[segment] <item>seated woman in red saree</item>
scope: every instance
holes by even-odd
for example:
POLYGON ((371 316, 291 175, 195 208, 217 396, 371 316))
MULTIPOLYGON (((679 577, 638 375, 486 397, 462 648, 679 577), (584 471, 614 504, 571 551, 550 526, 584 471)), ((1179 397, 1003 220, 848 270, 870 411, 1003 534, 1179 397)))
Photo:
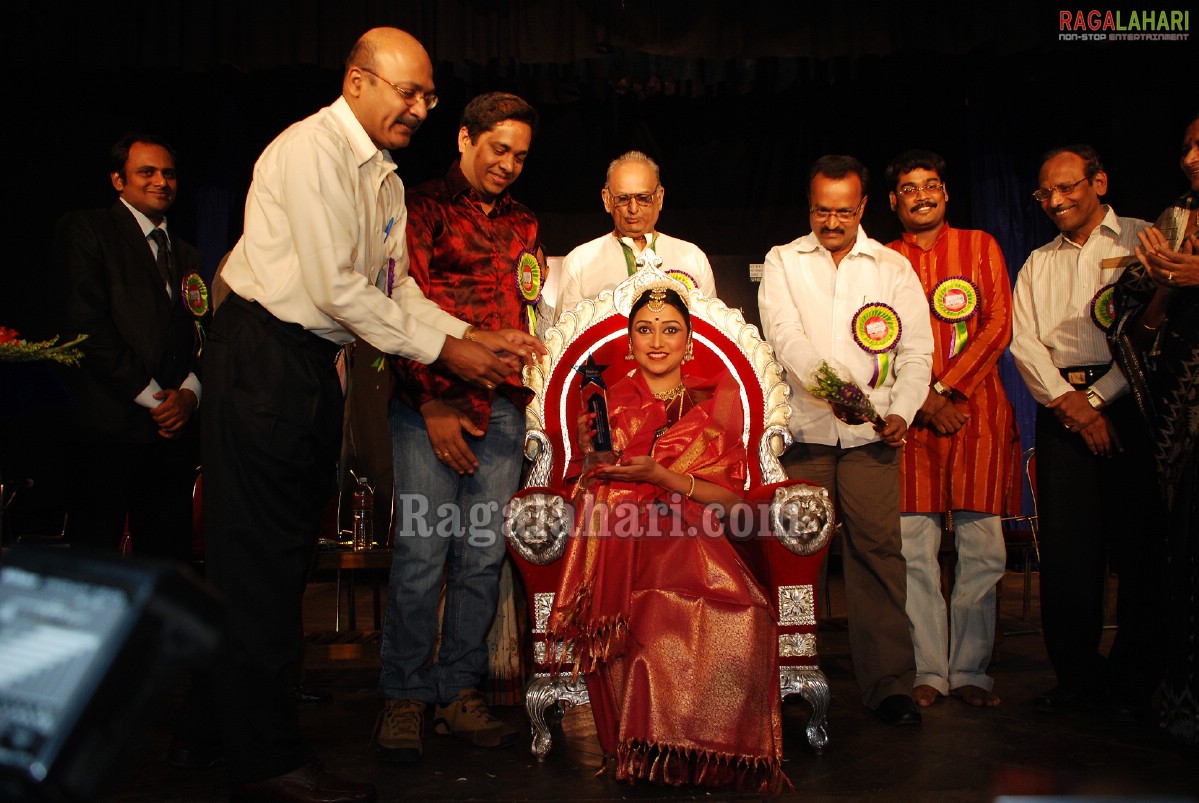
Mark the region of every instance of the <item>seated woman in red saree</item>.
MULTIPOLYGON (((618 779, 776 791, 789 784, 781 769, 782 747, 775 619, 766 595, 723 532, 718 513, 740 500, 748 469, 742 437, 743 413, 737 383, 727 373, 716 377, 684 376, 681 368, 691 350, 689 310, 677 291, 651 288, 633 303, 629 318, 630 354, 638 366, 606 392, 612 441, 618 462, 581 475, 575 496, 576 526, 565 556, 566 565, 549 623, 550 636, 572 650, 577 671, 584 673, 601 746, 618 779)), ((580 417, 580 450, 590 450, 594 415, 580 417)))

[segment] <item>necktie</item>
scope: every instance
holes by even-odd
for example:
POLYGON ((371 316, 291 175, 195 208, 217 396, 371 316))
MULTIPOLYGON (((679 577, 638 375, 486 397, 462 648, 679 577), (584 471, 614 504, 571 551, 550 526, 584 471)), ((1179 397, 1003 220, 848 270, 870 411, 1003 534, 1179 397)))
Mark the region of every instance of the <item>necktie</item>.
POLYGON ((170 252, 167 235, 161 228, 155 228, 148 235, 157 244, 156 264, 168 296, 172 296, 173 276, 170 252))

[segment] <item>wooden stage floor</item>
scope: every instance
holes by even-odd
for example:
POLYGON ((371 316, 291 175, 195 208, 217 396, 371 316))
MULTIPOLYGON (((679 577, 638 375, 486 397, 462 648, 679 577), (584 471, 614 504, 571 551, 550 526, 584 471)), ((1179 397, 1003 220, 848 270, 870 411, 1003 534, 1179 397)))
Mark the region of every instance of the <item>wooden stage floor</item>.
MULTIPOLYGON (((956 699, 943 699, 925 711, 919 728, 895 728, 879 722, 860 704, 850 665, 839 572, 830 574, 832 606, 818 633, 821 662, 833 690, 828 724, 829 744, 823 755, 814 755, 803 735, 807 707, 800 700, 784 706, 786 770, 795 788, 781 799, 812 801, 985 801, 1007 799, 1199 800, 1199 752, 1166 741, 1151 725, 1118 725, 1096 712, 1065 716, 1040 713, 1029 706, 1032 697, 1055 683, 1036 625, 1039 617, 1035 589, 1030 621, 1021 621, 1022 574, 1010 572, 1001 584, 999 637, 991 670, 1004 703, 996 709, 972 709, 956 699)), ((622 783, 595 775, 600 757, 588 708, 569 709, 548 759, 540 764, 530 755, 527 735, 511 748, 490 751, 430 735, 422 762, 410 767, 383 766, 374 761, 369 742, 379 707, 375 668, 308 668, 305 687, 331 693, 331 701, 302 705, 301 722, 325 764, 333 771, 376 783, 381 800, 477 800, 481 801, 752 800, 760 795, 622 783)), ((224 770, 178 770, 165 764, 172 711, 163 711, 119 776, 105 803, 184 801, 195 803, 225 800, 224 770)), ((313 582, 306 597, 307 630, 333 630, 333 582, 313 582)), ((359 625, 371 622, 370 594, 360 587, 357 603, 359 625)), ((502 707, 496 714, 528 731, 523 710, 516 707, 502 707)), ((364 641, 368 658, 376 642, 364 641)))

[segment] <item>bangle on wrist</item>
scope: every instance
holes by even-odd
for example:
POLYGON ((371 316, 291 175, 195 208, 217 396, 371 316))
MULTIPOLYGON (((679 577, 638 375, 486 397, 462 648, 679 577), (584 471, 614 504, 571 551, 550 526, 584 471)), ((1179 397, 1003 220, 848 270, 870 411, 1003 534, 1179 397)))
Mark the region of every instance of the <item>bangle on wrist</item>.
POLYGON ((477 329, 471 324, 464 333, 462 339, 477 343, 477 329))
POLYGON ((1151 332, 1156 332, 1161 326, 1164 321, 1164 317, 1163 319, 1159 321, 1157 325, 1150 326, 1143 318, 1140 322, 1140 326, 1146 331, 1151 332))
POLYGON ((685 475, 690 479, 690 486, 685 496, 689 499, 692 498, 695 489, 696 483, 696 478, 690 474, 685 475))

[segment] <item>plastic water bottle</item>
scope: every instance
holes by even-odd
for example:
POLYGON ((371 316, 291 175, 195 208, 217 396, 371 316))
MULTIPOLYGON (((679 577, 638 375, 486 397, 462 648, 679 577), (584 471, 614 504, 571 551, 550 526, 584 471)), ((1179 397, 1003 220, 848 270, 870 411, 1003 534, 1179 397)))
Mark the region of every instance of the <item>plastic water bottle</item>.
POLYGON ((352 550, 359 551, 370 549, 374 541, 373 524, 374 497, 372 488, 368 483, 368 478, 364 476, 356 476, 357 484, 353 493, 352 522, 352 550))

